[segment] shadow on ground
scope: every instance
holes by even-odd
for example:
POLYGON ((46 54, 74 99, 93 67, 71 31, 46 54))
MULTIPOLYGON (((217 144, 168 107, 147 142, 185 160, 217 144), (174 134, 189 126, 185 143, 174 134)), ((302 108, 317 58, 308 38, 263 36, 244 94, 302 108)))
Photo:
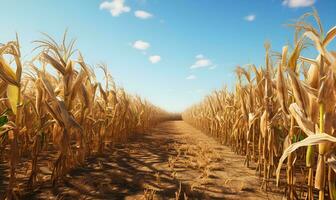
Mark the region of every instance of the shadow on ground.
MULTIPOLYGON (((178 141, 167 137, 177 130, 169 124, 165 124, 152 130, 151 133, 139 134, 126 143, 116 145, 112 148, 106 150, 102 156, 89 158, 86 165, 71 171, 56 188, 52 188, 51 184, 48 180, 41 184, 34 192, 26 192, 22 199, 118 199, 141 199, 145 190, 154 190, 156 195, 160 199, 175 199, 175 193, 180 187, 180 181, 172 176, 171 172, 167 166, 168 159, 177 155, 174 149, 170 149, 171 145, 178 141)), ((182 193, 188 193, 188 197, 196 199, 205 199, 204 195, 196 191, 191 192, 189 184, 181 183, 181 189, 182 193)))
MULTIPOLYGON (((33 200, 38 199, 68 199, 72 200, 93 199, 97 200, 102 199, 144 199, 145 195, 154 193, 155 199, 176 199, 176 193, 180 192, 179 199, 184 199, 184 195, 191 199, 277 199, 280 195, 266 193, 259 190, 260 179, 255 176, 255 171, 243 166, 244 158, 236 155, 227 148, 221 145, 213 139, 198 131, 182 121, 170 121, 158 125, 148 133, 136 135, 126 143, 115 145, 107 150, 100 156, 93 156, 87 159, 85 166, 79 167, 73 170, 54 188, 50 182, 51 170, 50 161, 55 160, 56 152, 50 152, 46 151, 41 154, 39 164, 40 171, 39 175, 40 179, 39 184, 33 192, 23 188, 27 185, 27 170, 30 166, 28 161, 22 162, 18 168, 18 183, 22 190, 21 199, 33 200)), ((4 173, 0 173, 0 193, 4 192, 5 187, 8 182, 8 177, 1 177, 4 173)), ((8 169, 7 165, 0 165, 0 172, 8 169)))

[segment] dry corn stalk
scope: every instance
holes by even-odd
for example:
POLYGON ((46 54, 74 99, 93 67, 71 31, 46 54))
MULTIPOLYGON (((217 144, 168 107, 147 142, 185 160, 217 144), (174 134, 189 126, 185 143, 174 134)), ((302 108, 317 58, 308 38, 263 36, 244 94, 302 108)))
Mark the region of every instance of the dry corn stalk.
POLYGON ((300 18, 294 25, 296 32, 292 51, 289 46, 284 46, 281 52, 271 55, 269 45, 266 45, 266 55, 265 66, 258 68, 251 64, 248 69, 239 67, 236 69, 238 80, 234 91, 229 91, 225 88, 210 95, 202 102, 187 109, 183 114, 183 119, 202 131, 212 135, 216 134, 216 138, 224 138, 224 143, 231 146, 235 152, 246 156, 246 163, 250 162, 251 150, 257 161, 257 169, 263 177, 265 190, 273 175, 273 169, 278 165, 276 173, 278 182, 287 182, 287 199, 297 199, 302 198, 296 190, 298 184, 307 184, 306 198, 310 200, 314 197, 313 187, 319 190, 319 200, 326 198, 336 199, 335 174, 334 168, 335 141, 334 134, 336 130, 336 72, 336 53, 329 50, 327 46, 336 36, 336 27, 332 28, 325 34, 316 10, 300 18), (307 183, 295 182, 295 167, 306 168, 304 172, 307 176, 307 183), (303 55, 302 50, 309 47, 317 49, 318 55, 314 58, 308 58, 303 55), (308 17, 313 17, 317 23, 317 28, 306 21, 308 17), (280 181, 280 175, 286 167, 286 181, 280 181), (298 151, 298 147, 305 147, 306 152, 298 151), (287 166, 281 165, 287 157, 287 166), (305 166, 300 165, 296 163, 305 163, 305 166), (222 95, 219 101, 218 94, 222 95), (282 158, 280 153, 283 149, 282 158))
POLYGON ((28 176, 28 187, 33 189, 38 181, 37 176, 40 171, 38 167, 39 154, 44 151, 57 150, 59 155, 53 160, 52 181, 54 185, 71 169, 84 164, 87 157, 103 151, 107 144, 114 144, 121 141, 125 141, 134 134, 138 134, 148 130, 157 124, 169 118, 170 114, 138 97, 127 94, 123 89, 116 86, 107 70, 107 66, 100 67, 104 70, 105 78, 105 87, 103 88, 96 78, 93 69, 85 62, 83 56, 74 47, 74 40, 67 42, 65 33, 62 42, 58 43, 46 34, 45 39, 36 41, 38 54, 28 62, 22 62, 19 43, 17 39, 0 46, 0 94, 2 101, 0 101, 1 124, 0 129, 0 152, 1 159, 9 159, 10 167, 9 174, 10 178, 6 198, 11 199, 19 198, 16 185, 15 176, 16 167, 22 154, 31 160, 31 172, 28 176), (8 145, 10 150, 8 154, 4 151, 8 145))

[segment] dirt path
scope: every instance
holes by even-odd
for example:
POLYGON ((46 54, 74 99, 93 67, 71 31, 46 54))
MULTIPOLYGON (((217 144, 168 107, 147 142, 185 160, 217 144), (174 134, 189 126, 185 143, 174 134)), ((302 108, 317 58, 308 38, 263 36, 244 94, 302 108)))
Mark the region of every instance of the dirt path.
POLYGON ((141 199, 154 195, 158 199, 174 199, 180 189, 180 200, 185 195, 190 199, 281 199, 279 194, 261 192, 260 187, 261 180, 256 176, 254 171, 243 166, 244 158, 236 155, 228 148, 218 144, 215 140, 204 134, 182 121, 172 121, 160 124, 150 133, 138 136, 126 144, 119 145, 107 152, 105 156, 89 159, 87 166, 75 170, 66 177, 63 185, 53 190, 50 183, 45 183, 34 192, 24 198, 27 199, 141 199))

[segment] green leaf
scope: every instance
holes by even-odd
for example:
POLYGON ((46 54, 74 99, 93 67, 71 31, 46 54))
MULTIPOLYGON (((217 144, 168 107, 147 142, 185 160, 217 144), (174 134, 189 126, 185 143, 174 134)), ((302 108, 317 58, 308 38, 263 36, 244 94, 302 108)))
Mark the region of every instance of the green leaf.
POLYGON ((298 141, 301 141, 305 138, 303 134, 302 133, 301 131, 298 136, 298 141))
POLYGON ((8 121, 8 117, 5 115, 1 116, 0 117, 0 127, 1 127, 7 123, 8 121))

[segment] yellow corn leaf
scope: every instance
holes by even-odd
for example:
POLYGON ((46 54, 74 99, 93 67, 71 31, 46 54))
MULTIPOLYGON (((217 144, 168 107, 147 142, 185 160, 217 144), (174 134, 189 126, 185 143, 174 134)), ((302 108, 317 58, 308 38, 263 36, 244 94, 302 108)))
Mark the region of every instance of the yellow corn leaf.
POLYGON ((7 96, 9 100, 12 110, 14 114, 17 114, 17 105, 19 101, 19 88, 16 86, 9 84, 7 87, 7 96))
POLYGON ((335 26, 329 30, 324 40, 323 41, 323 46, 326 47, 336 36, 336 26, 335 26))
POLYGON ((1 78, 8 83, 15 85, 19 85, 18 84, 16 80, 16 75, 12 69, 6 62, 3 58, 4 57, 0 56, 0 78, 1 78))

